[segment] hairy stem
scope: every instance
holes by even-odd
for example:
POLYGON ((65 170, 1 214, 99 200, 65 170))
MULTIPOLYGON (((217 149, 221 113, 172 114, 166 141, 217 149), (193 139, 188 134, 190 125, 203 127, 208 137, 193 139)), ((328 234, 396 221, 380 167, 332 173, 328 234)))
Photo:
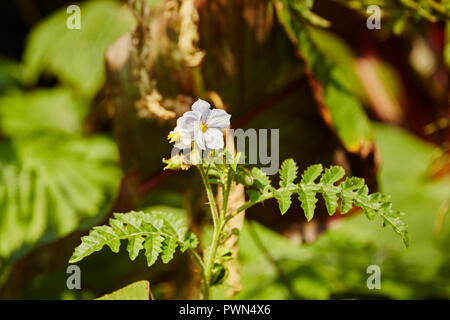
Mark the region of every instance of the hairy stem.
POLYGON ((225 217, 225 221, 227 222, 233 218, 241 212, 244 211, 257 204, 265 201, 274 197, 273 193, 270 192, 260 198, 257 202, 253 202, 249 201, 230 214, 225 217))
POLYGON ((207 281, 206 282, 205 271, 205 266, 201 258, 197 252, 194 249, 190 248, 189 247, 189 251, 192 256, 200 268, 201 272, 202 282, 202 290, 203 296, 208 296, 209 291, 206 285, 207 281))
POLYGON ((213 221, 215 227, 218 225, 219 215, 216 204, 213 192, 210 184, 208 180, 207 172, 205 172, 204 168, 200 164, 199 168, 203 182, 204 183, 208 199, 213 221))
POLYGON ((231 184, 232 182, 230 168, 228 171, 227 182, 227 184, 224 190, 223 195, 223 200, 221 214, 220 219, 223 220, 224 220, 226 215, 228 204, 228 200, 231 188, 231 184))
MULTIPOLYGON (((211 215, 213 219, 214 228, 213 232, 212 241, 208 253, 205 258, 203 276, 203 299, 208 300, 210 297, 211 274, 216 254, 220 239, 220 234, 223 229, 225 222, 223 210, 220 216, 218 212, 217 207, 211 185, 208 179, 208 174, 200 164, 199 168, 206 191, 210 205, 211 215)), ((224 196, 222 210, 226 205, 228 201, 229 189, 228 187, 228 192, 224 196)), ((228 176, 229 184, 231 184, 230 178, 228 176)))

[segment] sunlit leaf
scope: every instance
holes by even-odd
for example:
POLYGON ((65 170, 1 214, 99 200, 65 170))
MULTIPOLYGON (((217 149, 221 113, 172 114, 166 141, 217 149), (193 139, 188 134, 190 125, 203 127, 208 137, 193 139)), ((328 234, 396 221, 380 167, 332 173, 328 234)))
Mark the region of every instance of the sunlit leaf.
POLYGON ((91 96, 101 87, 105 77, 104 56, 107 47, 120 36, 131 29, 133 19, 127 8, 116 1, 91 1, 80 4, 81 24, 80 29, 67 29, 66 21, 71 14, 66 13, 65 7, 40 23, 31 33, 28 40, 24 57, 25 63, 34 81, 42 72, 49 72, 57 76, 59 80, 66 84, 72 85, 84 95, 91 96))

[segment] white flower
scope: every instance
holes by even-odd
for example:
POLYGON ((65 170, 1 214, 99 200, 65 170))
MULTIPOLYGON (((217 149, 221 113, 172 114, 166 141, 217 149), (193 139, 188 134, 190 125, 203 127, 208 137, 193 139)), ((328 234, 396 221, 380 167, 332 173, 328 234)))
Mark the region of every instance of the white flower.
POLYGON ((170 143, 175 142, 174 146, 179 149, 183 149, 190 148, 192 139, 191 134, 185 130, 182 126, 182 117, 180 117, 177 121, 177 125, 174 130, 171 131, 168 136, 168 139, 170 143))
POLYGON ((227 128, 230 124, 230 120, 231 116, 226 111, 219 109, 214 109, 210 110, 210 104, 205 101, 198 99, 192 106, 192 110, 185 113, 177 122, 177 127, 181 137, 180 141, 188 138, 196 142, 199 148, 203 149, 223 149, 224 145, 224 141, 222 131, 223 128, 227 128))

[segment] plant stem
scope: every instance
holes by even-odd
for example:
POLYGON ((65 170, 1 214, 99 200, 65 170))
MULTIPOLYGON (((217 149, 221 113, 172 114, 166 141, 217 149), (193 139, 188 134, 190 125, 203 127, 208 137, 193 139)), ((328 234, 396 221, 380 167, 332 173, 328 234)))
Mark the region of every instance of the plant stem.
POLYGON ((210 183, 209 183, 207 174, 201 164, 200 163, 199 168, 203 182, 204 183, 208 199, 210 208, 212 215, 213 221, 215 228, 218 224, 219 216, 214 196, 210 183))
POLYGON ((204 298, 206 294, 206 296, 208 296, 209 292, 207 287, 206 284, 207 283, 205 275, 205 266, 201 258, 197 252, 194 249, 190 248, 189 247, 189 251, 196 262, 199 266, 201 271, 200 273, 202 278, 202 290, 204 298))
POLYGON ((258 201, 254 202, 249 201, 227 216, 225 217, 225 221, 227 222, 233 218, 241 212, 248 209, 253 206, 266 200, 273 198, 275 196, 271 193, 267 193, 267 194, 261 197, 258 201))
POLYGON ((227 184, 224 190, 223 195, 223 202, 220 219, 223 220, 224 220, 226 215, 228 204, 228 200, 231 188, 232 179, 231 178, 231 171, 229 168, 228 173, 227 180, 227 184))
MULTIPOLYGON (((211 185, 208 180, 208 176, 201 164, 199 168, 206 191, 210 206, 211 213, 213 220, 214 227, 211 245, 207 255, 206 256, 206 262, 204 263, 203 280, 203 299, 208 300, 210 296, 211 274, 217 250, 219 243, 220 238, 220 234, 223 228, 224 224, 220 218, 215 200, 214 195, 212 191, 211 185)), ((226 200, 228 202, 228 196, 226 200)))

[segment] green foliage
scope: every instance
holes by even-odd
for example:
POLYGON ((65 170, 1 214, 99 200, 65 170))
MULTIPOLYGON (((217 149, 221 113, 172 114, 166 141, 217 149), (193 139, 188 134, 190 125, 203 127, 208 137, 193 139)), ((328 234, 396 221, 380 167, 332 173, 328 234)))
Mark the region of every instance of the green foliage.
POLYGON ((328 27, 330 26, 330 22, 316 14, 312 11, 312 9, 314 2, 313 0, 301 0, 299 1, 294 1, 292 2, 292 6, 302 17, 304 19, 313 25, 315 25, 321 27, 328 27))
POLYGON ((78 134, 82 133, 82 121, 88 110, 88 105, 84 100, 77 98, 68 88, 58 88, 49 90, 40 89, 28 92, 16 91, 12 91, 8 93, 0 98, 0 127, 2 132, 9 136, 24 136, 33 134, 42 131, 59 133, 78 134))
MULTIPOLYGON (((271 255, 281 267, 297 293, 306 299, 421 299, 450 298, 449 242, 450 220, 446 219, 440 234, 436 232, 436 222, 440 208, 450 193, 450 181, 446 179, 434 181, 427 178, 429 165, 436 148, 407 132, 397 128, 379 124, 374 125, 377 143, 383 160, 379 176, 379 181, 383 192, 389 193, 397 208, 408 213, 404 218, 408 225, 408 231, 412 240, 409 249, 405 250, 400 242, 396 241, 396 235, 388 230, 381 230, 362 215, 353 215, 340 220, 334 227, 323 233, 311 244, 303 243, 299 244, 259 224, 252 222, 254 228, 271 255), (381 290, 369 290, 366 285, 368 275, 366 271, 368 265, 378 264, 382 271, 381 290)), ((279 279, 278 273, 252 239, 247 223, 242 229, 240 239, 240 254, 242 290, 232 299, 288 299, 292 298, 285 286, 279 279)), ((218 299, 226 299, 226 288, 216 288, 214 297, 218 299)))
POLYGON ((409 0, 401 0, 397 1, 387 0, 334 0, 334 1, 351 8, 360 11, 362 15, 366 15, 366 8, 372 5, 376 5, 380 7, 383 12, 383 17, 386 21, 388 26, 397 34, 399 34, 403 32, 405 26, 408 22, 415 21, 427 20, 431 22, 444 21, 448 20, 450 17, 450 12, 446 4, 449 0, 445 0, 441 2, 434 0, 423 0, 419 1, 409 0))
POLYGON ((34 28, 28 40, 24 57, 25 66, 29 69, 30 77, 29 81, 35 81, 42 72, 50 72, 58 77, 61 82, 71 85, 83 94, 91 98, 101 86, 105 77, 104 56, 106 48, 121 35, 130 30, 133 20, 130 12, 116 1, 102 1, 91 1, 80 4, 81 18, 81 28, 71 30, 67 28, 66 21, 69 17, 65 8, 57 12, 34 28))
POLYGON ((150 285, 148 281, 143 280, 131 284, 111 293, 105 295, 95 300, 149 300, 151 296, 150 289, 149 285, 150 285))
MULTIPOLYGON (((443 54, 447 69, 450 69, 450 19, 448 19, 446 23, 445 32, 445 41, 444 50, 443 54)), ((449 0, 445 0, 444 3, 447 12, 450 12, 450 2, 449 0)))
POLYGON ((319 104, 323 100, 324 107, 326 107, 330 114, 332 124, 341 140, 349 151, 356 152, 373 138, 370 123, 365 113, 361 104, 355 96, 348 90, 341 74, 341 70, 329 59, 320 51, 311 34, 295 2, 286 0, 280 0, 275 2, 277 3, 277 16, 292 41, 297 47, 302 57, 311 73, 313 78, 310 82, 317 94, 324 95, 318 101, 319 104), (318 86, 323 87, 319 91, 318 86))
POLYGON ((155 211, 147 213, 134 211, 127 213, 115 213, 113 218, 110 219, 110 226, 97 226, 92 229, 88 236, 81 237, 82 242, 75 250, 69 262, 74 263, 79 261, 97 251, 100 251, 106 244, 115 253, 119 252, 121 240, 128 240, 127 250, 131 260, 135 260, 141 250, 144 248, 148 266, 153 265, 160 256, 164 263, 171 261, 177 247, 179 247, 182 253, 188 249, 194 249, 198 243, 196 236, 192 233, 188 232, 182 220, 170 213, 163 213, 155 211))
POLYGON ((298 167, 293 159, 288 159, 283 162, 280 171, 279 169, 280 179, 280 187, 287 187, 291 185, 296 178, 297 176, 298 167))
POLYGON ((395 232, 399 234, 407 247, 409 245, 407 225, 399 218, 404 214, 393 209, 388 197, 378 192, 369 195, 368 188, 363 179, 355 177, 350 177, 339 183, 338 182, 343 178, 345 173, 344 169, 338 166, 333 166, 324 170, 320 164, 309 166, 302 175, 300 183, 293 183, 297 176, 297 165, 293 159, 287 159, 283 163, 279 171, 280 177, 280 188, 271 187, 270 181, 266 175, 259 169, 253 169, 252 173, 256 182, 256 189, 250 192, 250 202, 257 203, 262 201, 268 198, 272 195, 277 199, 281 213, 285 214, 291 205, 291 195, 297 194, 306 218, 309 222, 314 216, 317 199, 317 194, 321 194, 324 198, 329 215, 333 215, 336 211, 338 207, 338 200, 341 199, 341 214, 347 213, 354 206, 362 208, 368 219, 373 220, 377 215, 381 217, 384 223, 391 226, 395 232), (319 177, 320 181, 316 182, 319 177))
POLYGON ((109 140, 101 137, 91 138, 83 138, 41 134, 37 134, 32 137, 0 141, 0 236, 2 240, 0 244, 0 258, 7 258, 14 252, 20 249, 25 245, 31 245, 46 235, 46 241, 52 240, 57 236, 62 236, 76 229, 82 220, 99 214, 111 200, 117 189, 120 173, 115 163, 117 159, 116 150, 109 140))
POLYGON ((270 186, 271 182, 269 177, 260 169, 256 167, 252 168, 251 173, 253 176, 254 182, 256 186, 261 193, 265 192, 270 186))

